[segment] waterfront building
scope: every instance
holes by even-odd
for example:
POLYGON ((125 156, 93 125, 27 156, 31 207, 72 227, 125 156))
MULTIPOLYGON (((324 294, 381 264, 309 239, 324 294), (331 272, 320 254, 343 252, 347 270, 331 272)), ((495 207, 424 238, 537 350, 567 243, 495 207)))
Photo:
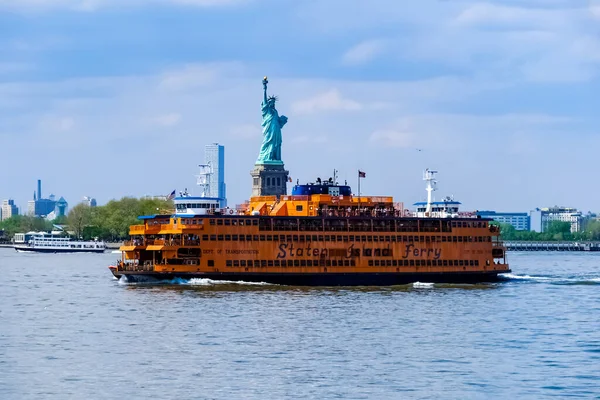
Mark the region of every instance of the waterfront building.
POLYGON ((97 202, 96 199, 88 196, 84 196, 83 198, 83 202, 90 207, 95 207, 97 206, 97 202))
POLYGON ((585 219, 582 213, 575 208, 554 206, 555 207, 543 208, 537 208, 530 212, 530 230, 537 232, 545 232, 552 221, 556 221, 569 222, 571 225, 571 233, 582 231, 584 220, 585 219))
POLYGON ((66 215, 66 212, 68 204, 62 196, 58 201, 55 200, 55 196, 51 194, 48 198, 44 198, 42 194, 42 187, 41 180, 37 180, 37 191, 34 191, 33 200, 28 201, 27 206, 27 214, 31 216, 42 217, 48 217, 52 212, 56 216, 66 215))
POLYGON ((527 212, 507 212, 485 211, 477 211, 476 214, 483 218, 489 218, 499 223, 512 225, 516 230, 523 231, 530 231, 530 217, 527 212))
POLYGON ((3 200, 2 205, 0 212, 0 221, 3 221, 19 214, 19 212, 18 207, 14 204, 14 200, 10 199, 5 199, 7 200, 3 200))
POLYGON ((208 182, 208 193, 206 193, 206 197, 219 198, 220 208, 225 208, 227 205, 225 177, 225 169, 224 146, 217 143, 213 143, 205 146, 205 166, 210 167, 210 181, 208 182))

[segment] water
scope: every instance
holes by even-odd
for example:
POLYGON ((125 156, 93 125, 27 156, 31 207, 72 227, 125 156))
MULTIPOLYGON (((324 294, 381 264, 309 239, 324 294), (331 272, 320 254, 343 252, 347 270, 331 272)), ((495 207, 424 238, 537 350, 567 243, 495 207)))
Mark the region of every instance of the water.
POLYGON ((106 267, 117 255, 46 255, 17 253, 9 249, 0 249, 0 399, 168 398, 231 399, 331 398, 378 399, 600 398, 600 254, 564 253, 511 253, 510 260, 514 273, 504 282, 492 285, 433 285, 426 282, 391 288, 304 288, 212 282, 207 280, 179 281, 157 285, 124 283, 113 279, 106 267))

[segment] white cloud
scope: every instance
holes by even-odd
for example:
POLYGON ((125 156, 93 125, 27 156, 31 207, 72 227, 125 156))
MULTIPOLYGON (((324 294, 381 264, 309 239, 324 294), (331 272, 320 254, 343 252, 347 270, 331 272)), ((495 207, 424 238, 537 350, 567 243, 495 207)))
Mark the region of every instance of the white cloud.
POLYGON ((311 98, 297 101, 292 104, 292 111, 296 114, 308 114, 326 111, 354 111, 362 109, 362 105, 355 101, 349 99, 343 98, 337 89, 333 89, 319 94, 311 98))
POLYGON ((417 147, 417 142, 415 134, 411 132, 400 131, 396 130, 379 130, 372 133, 369 139, 372 143, 386 147, 408 148, 417 147))
POLYGON ((161 126, 166 127, 172 127, 177 125, 181 122, 182 118, 181 114, 177 113, 169 113, 161 115, 160 115, 152 119, 152 122, 161 126))
POLYGON ((171 5, 201 7, 221 7, 245 4, 254 0, 0 0, 0 9, 4 8, 17 11, 32 12, 41 12, 56 9, 62 9, 87 12, 108 8, 131 7, 137 7, 157 5, 171 5))
POLYGON ((232 127, 229 132, 232 137, 242 139, 255 139, 261 137, 261 132, 260 125, 256 124, 240 124, 232 127))
POLYGON ((362 64, 368 62, 372 60, 385 51, 386 48, 384 40, 379 39, 377 40, 370 40, 362 42, 356 45, 350 49, 344 54, 342 59, 344 63, 349 65, 362 64))
POLYGON ((75 122, 73 118, 69 117, 46 116, 42 118, 39 124, 40 130, 50 133, 57 133, 68 132, 72 130, 75 126, 75 122))
POLYGON ((224 76, 228 76, 228 79, 233 79, 243 70, 243 66, 239 63, 232 62, 230 63, 224 62, 222 63, 191 64, 181 68, 177 68, 164 73, 160 80, 159 87, 161 89, 179 91, 184 90, 193 90, 198 87, 207 86, 216 83, 224 76))

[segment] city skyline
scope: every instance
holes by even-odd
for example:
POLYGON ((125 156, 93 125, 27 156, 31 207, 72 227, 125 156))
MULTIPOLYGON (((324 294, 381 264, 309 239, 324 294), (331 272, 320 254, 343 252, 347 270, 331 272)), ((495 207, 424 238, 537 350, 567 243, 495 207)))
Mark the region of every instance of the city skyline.
POLYGON ((0 199, 12 198, 22 212, 31 196, 31 183, 38 179, 72 203, 93 192, 100 205, 113 198, 167 193, 192 186, 203 145, 217 141, 228 148, 225 178, 230 205, 249 198, 252 186, 250 174, 261 144, 260 109, 262 76, 269 75, 270 90, 279 97, 278 109, 290 118, 283 135, 283 160, 294 182, 328 178, 333 169, 356 190, 356 170, 368 172, 360 187, 363 194, 392 195, 407 206, 426 197, 421 175, 425 167, 440 170, 438 198, 453 194, 465 210, 486 209, 516 212, 557 205, 598 212, 596 189, 586 174, 600 140, 595 106, 599 90, 600 44, 595 30, 600 19, 600 3, 574 0, 545 3, 533 0, 492 1, 416 2, 398 7, 394 1, 376 0, 368 4, 338 0, 301 2, 262 0, 212 2, 159 0, 147 3, 133 1, 111 2, 50 1, 41 2, 27 0, 12 4, 0 2, 4 51, 0 58, 0 136, 6 149, 0 171, 0 199), (135 159, 143 159, 150 171, 136 168, 135 159), (163 25, 154 22, 160 15, 168 17, 163 25), (235 23, 236 30, 225 29, 235 23))

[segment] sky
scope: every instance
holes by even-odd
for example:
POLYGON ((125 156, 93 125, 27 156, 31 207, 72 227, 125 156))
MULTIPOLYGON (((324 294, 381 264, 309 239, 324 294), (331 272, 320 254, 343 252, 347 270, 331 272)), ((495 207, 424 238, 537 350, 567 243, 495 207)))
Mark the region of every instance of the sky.
POLYGON ((161 0, 0 0, 0 199, 13 198, 21 208, 32 198, 37 179, 43 179, 43 195, 64 196, 72 207, 85 196, 97 197, 99 204, 125 196, 163 195, 187 187, 192 194, 200 194, 194 183, 198 164, 204 161, 204 145, 215 142, 225 145, 228 204, 242 203, 251 194, 251 171, 261 146, 262 76, 269 76, 269 92, 278 96, 278 111, 290 119, 284 128, 282 157, 294 183, 330 177, 337 168, 340 179, 356 188, 357 169, 367 172, 360 185, 363 195, 392 195, 407 206, 426 197, 422 173, 425 168, 439 170, 437 199, 451 195, 463 203, 463 210, 525 211, 555 204, 600 212, 600 186, 597 182, 600 132, 600 0, 510 0, 498 1, 436 0, 161 0))

